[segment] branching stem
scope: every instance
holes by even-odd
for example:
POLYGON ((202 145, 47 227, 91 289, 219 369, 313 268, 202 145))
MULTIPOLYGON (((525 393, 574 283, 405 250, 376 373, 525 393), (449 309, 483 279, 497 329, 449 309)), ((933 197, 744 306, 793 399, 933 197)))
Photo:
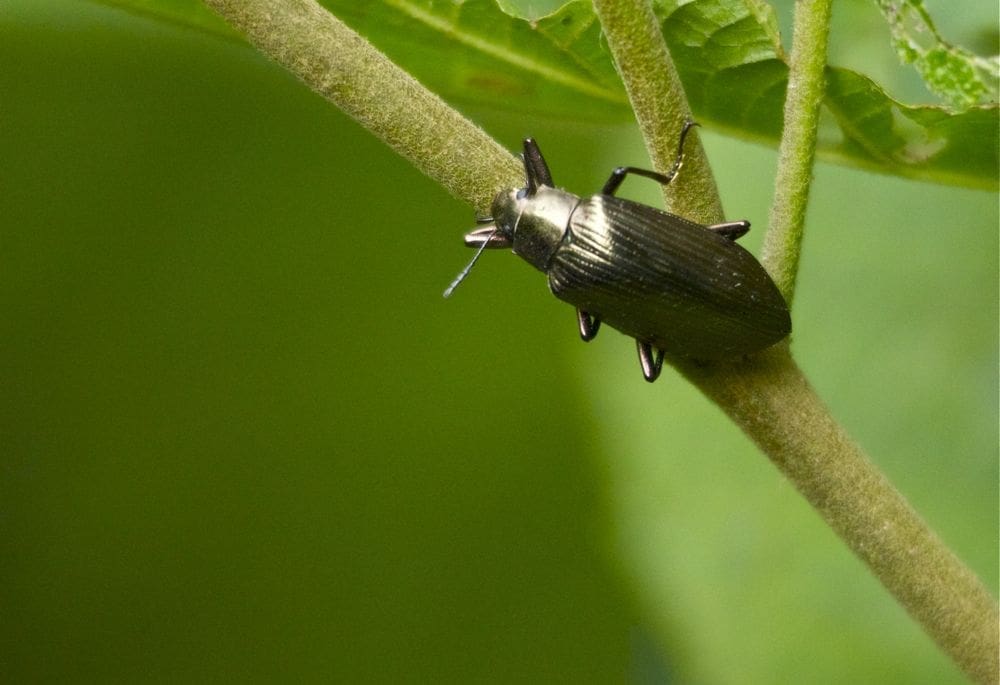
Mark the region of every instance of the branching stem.
POLYGON ((812 177, 818 132, 820 108, 825 92, 824 70, 826 66, 827 46, 832 0, 800 0, 796 4, 788 83, 784 111, 784 123, 769 224, 762 250, 762 262, 772 276, 788 303, 792 304, 804 231, 805 217, 812 177))
POLYGON ((677 364, 686 377, 712 399, 762 450, 909 613, 970 677, 981 683, 996 683, 1000 618, 995 601, 978 578, 945 545, 835 421, 792 358, 783 343, 747 361, 725 365, 677 364))
POLYGON ((206 4, 247 37, 258 50, 281 65, 353 118, 458 198, 472 204, 480 215, 489 215, 491 201, 499 191, 523 183, 523 167, 517 158, 410 76, 314 0, 205 0, 206 4))
MULTIPOLYGON (((976 577, 942 543, 835 422, 791 358, 787 344, 781 344, 752 359, 708 366, 675 360, 675 365, 748 434, 893 594, 970 676, 983 683, 997 682, 998 613, 996 603, 976 577)), ((496 191, 523 183, 520 162, 469 121, 464 119, 312 0, 205 0, 259 49, 337 105, 455 195, 485 214, 496 191)), ((812 165, 831 0, 798 0, 790 82, 776 196, 765 251, 765 262, 789 300, 793 292, 812 165)), ((648 0, 595 0, 605 33, 633 103, 654 164, 662 171, 669 168, 688 106, 648 0)), ((699 145, 691 147, 683 178, 667 199, 674 210, 707 223, 722 220, 717 190, 699 145)))
MULTIPOLYGON (((996 603, 979 580, 930 529, 830 415, 793 360, 786 342, 752 359, 729 364, 699 365, 674 359, 675 366, 745 431, 930 635, 970 675, 982 683, 996 681, 999 616, 996 603)), ((819 108, 822 101, 831 0, 800 0, 796 3, 795 32, 775 197, 765 244, 765 263, 790 304, 798 265, 818 130, 819 108)), ((595 6, 657 169, 664 170, 664 136, 672 123, 688 111, 686 99, 669 57, 660 65, 651 64, 667 52, 649 0, 595 0, 595 6)), ((696 198, 676 197, 674 209, 690 216, 693 208, 720 207, 710 170, 676 185, 697 184, 696 198), (702 195, 716 196, 710 205, 702 195), (695 201, 691 210, 683 201, 695 201)), ((709 213, 702 221, 718 221, 723 217, 709 213)))
MULTIPOLYGON (((594 0, 594 6, 627 92, 654 168, 662 172, 670 169, 674 161, 678 138, 685 121, 692 118, 679 76, 671 59, 657 19, 649 0, 594 0)), ((664 189, 665 206, 707 225, 724 221, 718 192, 711 169, 697 136, 691 134, 686 142, 683 175, 664 189)))

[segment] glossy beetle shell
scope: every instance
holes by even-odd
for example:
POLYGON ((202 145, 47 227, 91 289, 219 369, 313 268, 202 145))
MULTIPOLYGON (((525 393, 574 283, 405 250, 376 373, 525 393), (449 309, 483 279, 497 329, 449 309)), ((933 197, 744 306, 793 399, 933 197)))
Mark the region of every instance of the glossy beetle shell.
POLYGON ((792 328, 788 308, 777 287, 753 256, 733 241, 701 225, 644 205, 605 194, 582 199, 570 215, 566 231, 546 268, 550 287, 554 295, 642 342, 647 342, 672 355, 708 360, 733 357, 763 349, 786 337, 792 328))

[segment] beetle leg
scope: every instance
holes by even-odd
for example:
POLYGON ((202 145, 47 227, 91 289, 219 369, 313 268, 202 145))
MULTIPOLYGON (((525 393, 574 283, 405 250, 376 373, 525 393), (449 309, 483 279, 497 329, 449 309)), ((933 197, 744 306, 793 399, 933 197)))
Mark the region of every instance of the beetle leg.
POLYGON ((643 375, 646 381, 653 382, 657 379, 661 372, 664 356, 663 350, 657 350, 655 357, 652 344, 642 342, 637 339, 636 343, 643 375))
POLYGON ((523 140, 523 161, 525 169, 527 185, 527 193, 529 197, 534 195, 540 186, 554 187, 550 171, 544 158, 535 140, 529 137, 523 140))
POLYGON ((601 320, 597 317, 593 317, 588 313, 582 310, 578 309, 577 314, 580 336, 584 342, 588 342, 595 338, 600 328, 601 320))
POLYGON ((618 167, 613 170, 608 180, 602 189, 601 194, 606 195, 614 195, 617 190, 629 173, 638 175, 655 180, 664 185, 668 185, 675 174, 667 175, 655 171, 632 167, 618 167))
POLYGON ((750 228, 750 222, 745 220, 728 222, 707 226, 708 229, 720 234, 729 239, 734 241, 746 234, 750 228))
POLYGON ((654 171, 631 167, 619 167, 613 170, 601 193, 605 195, 613 195, 622 183, 627 175, 631 173, 655 180, 665 186, 669 184, 677 174, 681 167, 683 159, 683 148, 686 137, 690 129, 700 125, 688 118, 685 123, 680 135, 676 158, 669 172, 665 174, 654 171))

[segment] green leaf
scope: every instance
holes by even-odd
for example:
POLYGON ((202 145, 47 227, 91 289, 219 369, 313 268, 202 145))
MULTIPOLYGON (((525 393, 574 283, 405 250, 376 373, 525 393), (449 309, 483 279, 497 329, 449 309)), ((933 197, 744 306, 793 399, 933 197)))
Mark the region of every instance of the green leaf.
MULTIPOLYGON (((907 106, 891 98, 871 79, 850 70, 832 67, 827 70, 826 110, 832 114, 821 131, 819 153, 823 157, 896 175, 992 189, 997 184, 998 110, 994 104, 955 114, 939 106, 907 106)), ((776 141, 780 135, 787 78, 787 69, 772 15, 754 5, 724 0, 699 0, 687 3, 665 0, 657 6, 664 34, 696 116, 703 122, 749 137, 776 141)))
MULTIPOLYGON (((433 90, 453 102, 581 121, 627 121, 631 115, 626 97, 603 40, 599 25, 588 0, 575 0, 542 17, 541 13, 561 4, 556 0, 322 0, 324 5, 433 90)), ((743 138, 774 144, 780 137, 788 70, 772 6, 760 0, 657 0, 656 11, 697 120, 704 124, 743 138)), ((830 68, 824 127, 820 135, 819 155, 835 161, 901 176, 983 188, 996 188, 998 173, 998 106, 982 105, 958 113, 933 105, 909 106, 894 100, 866 76, 844 69, 830 68)), ((217 32, 215 19, 207 19, 197 0, 103 0, 114 5, 217 32)))
POLYGON ((531 22, 505 14, 495 0, 468 0, 460 3, 436 0, 320 0, 329 9, 431 89, 454 101, 507 110, 537 112, 560 118, 590 120, 626 119, 629 114, 627 99, 616 72, 601 41, 600 26, 588 2, 573 2, 547 17, 531 22))
POLYGON ((981 57, 944 41, 937 31, 921 0, 878 0, 878 4, 890 27, 893 45, 902 63, 913 64, 930 90, 943 98, 952 106, 959 109, 996 102, 1000 96, 1000 56, 981 57))
POLYGON ((511 16, 527 20, 533 22, 556 12, 565 4, 567 0, 497 0, 497 3, 504 12, 511 16))
POLYGON ((680 2, 669 0, 656 4, 663 32, 694 113, 699 120, 744 136, 774 141, 780 138, 788 68, 781 51, 780 42, 773 14, 742 3, 716 2, 680 2))
POLYGON ((824 148, 827 153, 863 163, 877 170, 890 170, 898 175, 987 188, 997 183, 997 106, 976 107, 960 113, 952 113, 943 108, 932 106, 912 107, 901 105, 890 98, 871 80, 846 69, 829 69, 826 105, 838 122, 844 137, 840 143, 824 148))

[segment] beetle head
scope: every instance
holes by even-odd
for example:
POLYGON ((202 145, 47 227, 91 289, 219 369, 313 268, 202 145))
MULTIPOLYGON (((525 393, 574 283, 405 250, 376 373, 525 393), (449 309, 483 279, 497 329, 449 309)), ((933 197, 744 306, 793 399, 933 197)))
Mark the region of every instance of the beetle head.
POLYGON ((523 159, 526 183, 524 188, 501 191, 494 200, 492 206, 492 217, 476 220, 483 226, 465 234, 465 246, 478 248, 473 258, 445 291, 445 297, 449 296, 467 275, 485 249, 513 248, 513 252, 544 272, 554 252, 565 233, 567 221, 578 198, 554 189, 550 171, 534 139, 526 138, 523 142, 523 159))
POLYGON ((564 191, 547 186, 540 186, 533 192, 528 188, 503 192, 495 198, 492 209, 497 236, 509 244, 513 252, 540 270, 546 272, 553 255, 565 236, 571 214, 579 201, 578 197, 564 191))

